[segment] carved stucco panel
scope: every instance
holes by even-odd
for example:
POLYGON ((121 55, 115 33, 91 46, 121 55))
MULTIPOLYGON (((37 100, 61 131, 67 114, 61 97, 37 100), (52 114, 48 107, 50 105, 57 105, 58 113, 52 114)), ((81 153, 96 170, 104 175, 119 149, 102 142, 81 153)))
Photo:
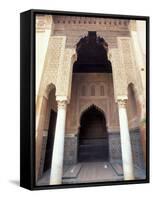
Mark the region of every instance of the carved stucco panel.
POLYGON ((119 49, 115 48, 110 50, 111 58, 112 67, 113 75, 113 79, 114 91, 115 101, 117 98, 117 96, 127 96, 127 81, 126 70, 123 64, 120 53, 119 49))
POLYGON ((65 41, 65 37, 63 36, 51 36, 49 40, 48 48, 47 51, 44 64, 44 68, 42 77, 39 91, 39 95, 41 96, 45 95, 45 93, 47 86, 51 84, 51 83, 55 85, 56 87, 58 69, 60 65, 62 58, 62 52, 64 48, 65 41))
POLYGON ((75 50, 73 49, 64 49, 64 51, 62 51, 63 57, 63 61, 59 67, 58 71, 57 84, 57 88, 56 95, 59 96, 66 96, 69 100, 70 98, 70 93, 71 95, 70 91, 71 87, 72 73, 73 64, 74 60, 73 57, 75 54, 75 50))
POLYGON ((135 66, 134 59, 132 53, 131 43, 130 42, 130 38, 126 37, 119 37, 118 40, 118 46, 122 61, 123 64, 126 71, 127 83, 128 84, 131 80, 131 79, 135 78, 133 77, 134 75, 134 64, 135 66))
POLYGON ((126 71, 127 82, 127 86, 128 88, 128 84, 133 83, 136 89, 137 93, 142 94, 143 89, 142 84, 140 77, 140 76, 137 66, 136 68, 136 63, 135 56, 132 44, 132 42, 131 38, 127 37, 118 37, 118 44, 119 50, 124 67, 126 71))
POLYGON ((54 29, 54 25, 55 25, 53 21, 53 16, 51 15, 41 15, 37 14, 36 17, 36 22, 35 24, 36 32, 39 33, 45 32, 45 30, 51 30, 51 34, 50 32, 51 35, 54 29))

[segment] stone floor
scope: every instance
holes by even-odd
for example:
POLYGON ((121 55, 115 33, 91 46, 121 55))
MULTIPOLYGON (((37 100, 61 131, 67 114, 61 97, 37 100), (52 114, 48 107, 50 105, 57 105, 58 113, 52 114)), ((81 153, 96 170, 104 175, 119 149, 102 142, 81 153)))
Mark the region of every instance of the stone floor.
MULTIPOLYGON (((122 167, 120 163, 119 163, 99 162, 84 162, 74 165, 64 166, 63 175, 63 183, 67 184, 80 183, 99 182, 112 181, 116 181, 123 180, 123 172, 122 167)), ((43 174, 42 178, 38 181, 37 185, 49 185, 50 174, 50 170, 49 170, 43 174)), ((145 177, 144 172, 140 169, 136 167, 135 166, 134 172, 135 170, 135 178, 138 179, 144 179, 145 177)))
POLYGON ((107 162, 91 162, 89 163, 81 163, 81 167, 79 172, 77 176, 78 177, 70 178, 64 178, 63 176, 63 183, 83 183, 96 182, 113 181, 121 180, 123 179, 123 175, 118 175, 114 169, 113 168, 111 164, 107 162))

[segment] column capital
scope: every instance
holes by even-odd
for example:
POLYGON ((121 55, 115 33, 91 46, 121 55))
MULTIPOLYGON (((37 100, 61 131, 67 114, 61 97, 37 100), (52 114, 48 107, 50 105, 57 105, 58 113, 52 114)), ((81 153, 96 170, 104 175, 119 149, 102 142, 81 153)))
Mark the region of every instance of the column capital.
POLYGON ((125 108, 127 103, 127 99, 117 99, 117 104, 118 102, 119 107, 125 108))
POLYGON ((66 96, 56 96, 56 98, 58 109, 66 109, 66 108, 68 101, 68 100, 66 96))
POLYGON ((56 96, 57 105, 58 109, 66 109, 66 108, 68 101, 67 97, 65 96, 56 96))
POLYGON ((58 109, 66 109, 67 103, 67 101, 65 100, 57 100, 57 103, 58 109))

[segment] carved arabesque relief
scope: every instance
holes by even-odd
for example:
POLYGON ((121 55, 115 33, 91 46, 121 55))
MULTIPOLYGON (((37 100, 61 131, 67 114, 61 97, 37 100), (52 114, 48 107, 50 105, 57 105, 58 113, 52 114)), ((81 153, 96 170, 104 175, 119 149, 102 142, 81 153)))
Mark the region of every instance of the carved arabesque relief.
POLYGON ((69 100, 70 98, 70 93, 71 95, 70 89, 71 91, 72 74, 73 64, 76 58, 75 55, 75 49, 66 49, 66 47, 62 53, 63 53, 63 63, 59 66, 57 78, 57 90, 56 95, 59 96, 66 96, 69 100))
POLYGON ((48 47, 45 59, 41 81, 38 95, 41 96, 43 96, 45 93, 46 89, 51 83, 55 85, 56 87, 57 83, 57 75, 59 67, 63 61, 62 52, 64 50, 65 46, 65 37, 63 36, 51 36, 49 40, 48 47))

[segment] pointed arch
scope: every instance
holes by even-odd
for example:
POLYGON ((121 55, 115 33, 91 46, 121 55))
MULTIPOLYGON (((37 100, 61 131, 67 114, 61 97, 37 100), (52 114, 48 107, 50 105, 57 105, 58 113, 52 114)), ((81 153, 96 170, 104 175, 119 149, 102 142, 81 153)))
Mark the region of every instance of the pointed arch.
MULTIPOLYGON (((81 118, 83 114, 84 113, 92 107, 94 107, 104 115, 106 122, 106 127, 108 123, 108 122, 106 114, 107 113, 106 110, 103 110, 107 108, 102 109, 100 106, 95 103, 90 103, 88 104, 87 104, 83 107, 82 108, 80 111, 80 114, 79 119, 81 119, 81 118)), ((80 125, 80 121, 79 122, 79 127, 80 125)))
POLYGON ((81 116, 80 119, 79 138, 78 158, 79 162, 92 161, 98 161, 105 160, 105 161, 109 159, 109 153, 108 136, 106 124, 106 119, 103 111, 93 104, 85 110, 84 111, 81 116))
POLYGON ((95 104, 90 104, 90 105, 86 107, 88 108, 86 108, 81 112, 80 119, 82 115, 87 111, 93 107, 100 112, 104 114, 105 117, 105 114, 103 110, 98 106, 95 104))
POLYGON ((52 90, 56 90, 56 86, 52 83, 51 83, 47 85, 44 92, 44 97, 45 95, 48 99, 50 93, 52 90))

